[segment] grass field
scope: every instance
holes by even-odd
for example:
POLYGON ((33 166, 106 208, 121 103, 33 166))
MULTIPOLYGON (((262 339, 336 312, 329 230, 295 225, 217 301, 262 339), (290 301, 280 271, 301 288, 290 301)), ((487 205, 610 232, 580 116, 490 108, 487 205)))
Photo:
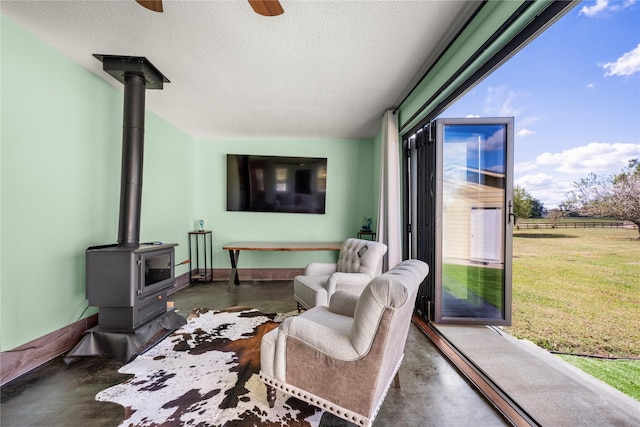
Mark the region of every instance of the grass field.
POLYGON ((593 376, 611 385, 626 394, 640 401, 640 361, 634 360, 607 360, 583 357, 564 355, 560 355, 562 359, 568 362, 593 376))
MULTIPOLYGON (((513 325, 507 329, 513 335, 519 338, 527 339, 548 350, 563 353, 607 357, 640 359, 640 242, 637 229, 587 228, 574 229, 514 230, 513 249, 513 325)), ((634 360, 630 365, 632 390, 635 386, 635 398, 640 399, 640 360, 634 360)), ((575 363, 579 367, 595 376, 608 382, 604 377, 608 368, 594 368, 604 373, 591 372, 575 363)))

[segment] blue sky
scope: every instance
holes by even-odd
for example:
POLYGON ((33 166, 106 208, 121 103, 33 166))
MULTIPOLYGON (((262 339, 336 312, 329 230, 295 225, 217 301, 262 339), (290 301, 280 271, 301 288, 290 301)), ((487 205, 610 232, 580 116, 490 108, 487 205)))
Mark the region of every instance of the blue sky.
POLYGON ((600 175, 616 173, 626 166, 630 158, 640 158, 640 0, 590 0, 582 2, 447 110, 439 117, 496 117, 513 116, 515 120, 514 183, 523 187, 549 209, 566 199, 566 193, 572 189, 572 184, 592 172, 600 175))

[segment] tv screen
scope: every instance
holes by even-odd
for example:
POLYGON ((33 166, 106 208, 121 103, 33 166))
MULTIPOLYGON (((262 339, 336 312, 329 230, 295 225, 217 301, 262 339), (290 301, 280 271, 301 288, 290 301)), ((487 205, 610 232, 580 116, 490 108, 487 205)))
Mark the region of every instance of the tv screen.
POLYGON ((327 164, 327 158, 270 156, 227 154, 227 211, 278 212, 321 214, 325 214, 327 164))

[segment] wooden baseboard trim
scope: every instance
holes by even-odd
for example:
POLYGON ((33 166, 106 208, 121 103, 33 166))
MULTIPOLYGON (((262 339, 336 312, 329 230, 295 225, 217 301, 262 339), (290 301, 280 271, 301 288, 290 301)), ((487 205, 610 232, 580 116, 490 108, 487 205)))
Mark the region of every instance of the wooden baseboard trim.
MULTIPOLYGON (((13 349, 0 353, 2 368, 0 375, 0 386, 5 384, 49 361, 71 350, 82 338, 86 331, 98 325, 98 315, 97 313, 72 324, 47 334, 13 349)), ((189 272, 176 277, 176 285, 168 290, 167 294, 172 294, 189 285, 189 272)))
MULTIPOLYGON (((75 323, 64 327, 10 350, 0 353, 0 359, 2 367, 0 374, 0 386, 5 384, 49 361, 71 350, 82 338, 86 331, 98 325, 98 314, 94 314, 75 323)), ((237 269, 241 280, 267 281, 272 280, 292 280, 296 276, 304 273, 304 269, 277 269, 237 269)), ((176 285, 168 290, 167 294, 170 295, 189 286, 189 272, 176 276, 176 285)), ((213 269, 213 281, 228 281, 231 269, 213 269)))
MULTIPOLYGON (((238 273, 240 280, 255 281, 288 280, 293 280, 295 276, 304 274, 304 268, 239 268, 238 273)), ((229 268, 215 268, 213 271, 213 281, 228 281, 232 270, 229 268)), ((186 281, 188 282, 190 274, 186 273, 186 281)), ((211 275, 211 270, 207 270, 207 275, 211 275)), ((201 269, 200 273, 204 274, 204 269, 201 269)), ((194 269, 194 274, 196 273, 194 269)))
POLYGON ((173 287, 168 290, 167 295, 170 295, 175 293, 182 289, 183 289, 189 286, 189 271, 178 276, 176 276, 176 283, 173 287))
MULTIPOLYGON (((246 280, 257 281, 282 280, 293 280, 295 276, 304 274, 304 269, 302 268, 295 269, 289 268, 259 268, 255 269, 248 268, 244 269, 238 269, 238 273, 240 281, 246 280)), ((232 269, 219 269, 222 280, 228 281, 232 269)), ((214 279, 216 276, 214 273, 214 279)))
POLYGON ((499 412, 503 415, 508 422, 517 427, 522 427, 539 426, 539 424, 514 402, 492 382, 474 367, 466 357, 462 354, 424 319, 415 313, 412 319, 413 322, 456 367, 496 409, 499 412))
POLYGON ((0 385, 3 385, 39 366, 69 351, 80 341, 86 330, 97 326, 98 322, 98 315, 94 314, 86 318, 81 319, 73 324, 64 327, 15 348, 11 350, 0 353, 2 368, 0 376, 0 385))

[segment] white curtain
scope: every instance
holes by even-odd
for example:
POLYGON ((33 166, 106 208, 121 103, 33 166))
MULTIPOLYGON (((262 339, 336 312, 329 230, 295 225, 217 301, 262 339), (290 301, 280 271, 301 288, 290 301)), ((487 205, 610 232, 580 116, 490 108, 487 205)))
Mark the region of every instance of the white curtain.
POLYGON ((400 173, 400 143, 397 114, 390 110, 384 113, 382 127, 380 188, 377 223, 377 240, 387 245, 388 249, 384 262, 383 271, 389 270, 402 261, 401 232, 401 208, 400 173))

